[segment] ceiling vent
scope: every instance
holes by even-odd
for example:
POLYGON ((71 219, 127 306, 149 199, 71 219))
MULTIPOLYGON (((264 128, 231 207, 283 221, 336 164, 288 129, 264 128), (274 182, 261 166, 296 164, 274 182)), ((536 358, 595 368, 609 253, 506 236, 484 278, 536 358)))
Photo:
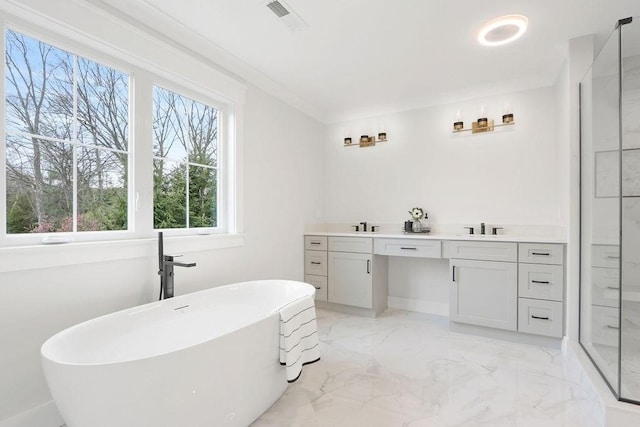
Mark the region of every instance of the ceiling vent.
POLYGON ((278 1, 277 0, 271 2, 267 4, 267 7, 279 18, 281 18, 285 16, 290 14, 289 10, 278 1))
POLYGON ((300 31, 308 28, 308 26, 304 20, 288 5, 281 0, 276 0, 267 2, 266 5, 279 19, 282 22, 290 29, 293 31, 300 31))

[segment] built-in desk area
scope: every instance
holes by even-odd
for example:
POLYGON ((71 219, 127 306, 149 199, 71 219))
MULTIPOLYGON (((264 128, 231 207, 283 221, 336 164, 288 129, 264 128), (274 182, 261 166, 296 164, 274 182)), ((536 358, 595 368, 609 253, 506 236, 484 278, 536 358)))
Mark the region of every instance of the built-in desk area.
POLYGON ((407 257, 419 259, 448 259, 449 276, 446 281, 449 291, 449 321, 553 337, 562 337, 565 293, 565 243, 557 239, 479 235, 469 236, 409 234, 355 233, 305 233, 305 281, 316 286, 316 301, 335 305, 357 308, 373 315, 379 314, 386 309, 389 293, 389 257, 407 257))

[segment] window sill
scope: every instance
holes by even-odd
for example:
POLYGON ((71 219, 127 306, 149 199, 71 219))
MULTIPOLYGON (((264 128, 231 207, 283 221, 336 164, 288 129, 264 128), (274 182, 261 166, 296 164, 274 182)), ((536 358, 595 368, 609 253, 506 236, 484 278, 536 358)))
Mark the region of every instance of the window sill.
MULTIPOLYGON (((157 238, 145 238, 141 239, 118 240, 94 242, 74 242, 51 245, 40 245, 0 248, 0 273, 49 268, 63 266, 102 262, 136 258, 157 257, 157 238)), ((170 254, 179 254, 229 248, 244 246, 244 234, 214 234, 210 235, 199 235, 172 237, 164 237, 164 252, 170 254)))

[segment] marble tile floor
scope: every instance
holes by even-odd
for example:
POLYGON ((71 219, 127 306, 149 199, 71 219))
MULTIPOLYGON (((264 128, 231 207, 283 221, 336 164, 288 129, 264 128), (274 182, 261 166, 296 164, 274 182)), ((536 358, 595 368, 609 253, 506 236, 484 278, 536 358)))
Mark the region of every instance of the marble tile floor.
POLYGON ((318 309, 318 322, 322 361, 304 368, 302 375, 269 410, 253 423, 253 427, 280 426, 394 426, 429 427, 452 426, 573 426, 588 427, 597 426, 598 413, 580 384, 571 380, 571 369, 560 350, 510 342, 449 331, 448 320, 442 317, 389 309, 375 319, 342 314, 318 309))

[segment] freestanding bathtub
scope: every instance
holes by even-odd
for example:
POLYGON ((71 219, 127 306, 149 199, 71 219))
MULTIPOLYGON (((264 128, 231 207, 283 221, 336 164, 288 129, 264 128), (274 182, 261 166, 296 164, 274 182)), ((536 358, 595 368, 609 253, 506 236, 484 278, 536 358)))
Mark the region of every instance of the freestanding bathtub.
POLYGON ((57 334, 45 342, 41 348, 42 362, 46 379, 58 409, 69 427, 177 427, 248 426, 279 398, 287 387, 285 368, 279 364, 279 308, 297 299, 315 293, 314 287, 301 282, 268 280, 247 282, 219 287, 148 304, 107 315, 76 325, 57 334))

